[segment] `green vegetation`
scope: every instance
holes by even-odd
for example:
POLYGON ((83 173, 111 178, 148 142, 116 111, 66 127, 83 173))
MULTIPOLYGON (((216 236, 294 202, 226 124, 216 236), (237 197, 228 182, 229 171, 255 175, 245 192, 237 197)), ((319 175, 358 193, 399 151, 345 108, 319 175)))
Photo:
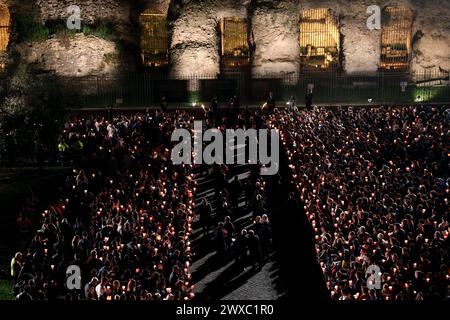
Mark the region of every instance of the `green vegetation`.
POLYGON ((14 298, 12 294, 13 288, 13 281, 11 280, 0 280, 0 301, 9 300, 14 300, 14 298))
POLYGON ((61 20, 51 21, 44 23, 38 22, 37 18, 32 15, 18 15, 15 20, 20 42, 21 41, 26 42, 35 42, 44 40, 51 36, 66 37, 72 38, 78 33, 95 36, 106 40, 115 41, 119 40, 116 30, 116 25, 112 23, 99 21, 92 24, 82 24, 81 30, 72 30, 67 28, 66 21, 61 20))
POLYGON ((2 105, 3 114, 0 120, 0 134, 2 138, 0 141, 0 161, 6 164, 21 161, 29 161, 35 159, 38 154, 54 154, 58 134, 66 116, 67 109, 60 102, 61 100, 57 82, 52 74, 34 75, 30 66, 21 65, 10 80, 10 91, 8 96, 2 105))
POLYGON ((0 301, 7 300, 13 300, 14 298, 12 294, 13 290, 13 282, 9 277, 9 267, 10 269, 9 262, 9 250, 3 249, 0 246, 0 301))
POLYGON ((86 35, 92 35, 106 40, 117 41, 118 39, 117 33, 116 31, 116 27, 114 24, 102 22, 97 22, 96 24, 90 25, 84 24, 81 31, 86 35))
POLYGON ((54 201, 56 186, 61 181, 70 173, 71 168, 52 167, 41 170, 31 167, 29 168, 0 168, 0 203, 2 203, 2 214, 0 217, 0 301, 14 299, 12 294, 13 288, 13 282, 9 275, 10 271, 10 260, 18 249, 20 241, 15 226, 16 219, 26 196, 32 188, 43 204, 33 213, 39 215, 40 208, 44 208, 48 204, 54 201))
POLYGON ((20 33, 22 36, 22 40, 26 42, 35 42, 42 41, 48 38, 49 34, 49 30, 43 25, 39 23, 30 23, 23 27, 27 29, 28 31, 24 33, 20 33))

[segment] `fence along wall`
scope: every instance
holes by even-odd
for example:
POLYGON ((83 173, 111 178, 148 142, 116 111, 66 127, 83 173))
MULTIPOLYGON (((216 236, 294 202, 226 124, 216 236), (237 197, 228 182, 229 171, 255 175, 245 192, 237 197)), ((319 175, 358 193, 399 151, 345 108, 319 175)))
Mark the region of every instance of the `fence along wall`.
POLYGON ((198 76, 198 75, 187 76, 182 79, 174 79, 162 74, 129 74, 118 77, 98 76, 92 76, 80 78, 59 78, 58 82, 62 99, 76 107, 104 107, 110 105, 114 105, 119 101, 121 106, 138 107, 159 106, 162 97, 166 97, 169 102, 175 106, 200 102, 208 104, 216 95, 222 103, 226 103, 232 95, 237 94, 243 105, 261 104, 267 97, 269 91, 274 91, 277 101, 287 101, 291 96, 295 96, 297 102, 302 105, 308 86, 313 85, 314 102, 322 104, 367 104, 369 99, 375 104, 392 103, 408 104, 418 102, 432 102, 441 103, 450 101, 450 93, 449 74, 443 71, 429 72, 380 72, 369 74, 347 74, 331 69, 326 72, 295 73, 282 76, 278 74, 265 74, 260 77, 251 77, 245 72, 237 72, 226 78, 217 79, 215 75, 198 76), (189 87, 192 82, 198 83, 196 100, 191 100, 189 87))

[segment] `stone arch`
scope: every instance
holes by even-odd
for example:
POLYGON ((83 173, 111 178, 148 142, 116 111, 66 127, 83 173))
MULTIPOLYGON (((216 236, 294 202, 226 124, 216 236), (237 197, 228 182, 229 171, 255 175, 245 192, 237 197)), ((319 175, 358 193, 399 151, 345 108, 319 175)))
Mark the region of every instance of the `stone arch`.
POLYGON ((339 24, 339 20, 332 10, 327 8, 316 8, 312 9, 301 10, 299 23, 300 33, 299 38, 301 61, 301 65, 303 69, 326 69, 338 67, 340 63, 339 59, 341 46, 339 24))
POLYGON ((381 37, 381 46, 380 69, 385 70, 408 70, 411 57, 411 38, 413 22, 413 12, 411 8, 404 6, 390 6, 383 9, 383 21, 381 37))
POLYGON ((6 52, 7 49, 9 44, 11 32, 11 20, 10 13, 8 7, 5 3, 0 3, 0 54, 6 52))
POLYGON ((240 68, 249 66, 250 60, 250 54, 248 36, 248 26, 246 18, 232 17, 225 17, 220 20, 220 47, 222 68, 240 68))
POLYGON ((168 26, 167 15, 150 9, 146 9, 139 15, 139 22, 141 30, 140 44, 141 58, 142 64, 147 67, 159 68, 167 66, 169 62, 168 49, 168 26))

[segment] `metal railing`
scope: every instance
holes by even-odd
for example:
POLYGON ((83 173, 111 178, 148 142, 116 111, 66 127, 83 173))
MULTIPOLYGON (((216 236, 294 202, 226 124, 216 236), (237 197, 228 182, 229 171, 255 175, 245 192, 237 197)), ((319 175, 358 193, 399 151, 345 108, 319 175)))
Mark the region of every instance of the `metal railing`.
POLYGON ((444 71, 410 72, 378 72, 371 74, 347 74, 334 70, 316 72, 310 71, 301 73, 252 75, 248 72, 228 72, 222 75, 187 75, 174 79, 165 74, 155 74, 145 73, 114 76, 90 76, 74 78, 57 77, 58 89, 63 101, 74 106, 83 107, 102 107, 119 104, 125 107, 146 107, 158 105, 164 96, 170 104, 185 104, 194 102, 209 102, 216 96, 220 102, 225 102, 234 95, 239 95, 242 104, 253 104, 265 101, 269 91, 274 91, 277 100, 286 101, 293 95, 301 105, 308 88, 313 88, 314 104, 364 104, 370 102, 374 104, 429 102, 441 103, 450 102, 450 74, 444 71))

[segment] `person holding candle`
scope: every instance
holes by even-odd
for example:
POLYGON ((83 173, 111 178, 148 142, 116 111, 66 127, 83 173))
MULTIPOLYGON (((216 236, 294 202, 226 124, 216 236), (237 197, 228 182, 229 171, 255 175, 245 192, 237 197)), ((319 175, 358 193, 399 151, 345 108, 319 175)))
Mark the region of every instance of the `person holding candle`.
MULTIPOLYGON (((391 107, 387 108, 363 108, 334 110, 322 108, 313 111, 294 114, 287 109, 270 118, 272 125, 284 129, 282 139, 289 156, 289 166, 298 181, 299 199, 303 201, 316 236, 318 258, 323 264, 324 275, 331 285, 338 282, 334 274, 342 268, 347 272, 346 249, 356 259, 350 264, 349 279, 364 284, 366 276, 355 276, 365 271, 370 264, 377 265, 390 276, 392 294, 385 296, 390 299, 430 299, 434 294, 443 298, 448 290, 443 280, 438 280, 433 275, 437 272, 430 270, 430 261, 443 262, 448 254, 441 239, 448 222, 448 206, 445 201, 448 196, 444 182, 448 180, 448 173, 444 172, 447 154, 443 151, 445 131, 440 125, 443 121, 439 108, 421 107, 418 113, 414 107, 391 107), (403 282, 415 280, 414 289, 404 287, 403 282), (445 289, 429 291, 437 285, 445 289), (318 193, 316 185, 322 185, 322 190, 318 193), (341 242, 340 238, 346 238, 348 242, 341 242), (432 144, 434 151, 428 149, 432 144)), ((339 285, 332 295, 333 299, 345 298, 348 291, 339 290, 339 285)), ((348 289, 359 298, 364 295, 352 288, 347 282, 348 289)), ((367 299, 378 299, 377 292, 369 291, 367 299)))

